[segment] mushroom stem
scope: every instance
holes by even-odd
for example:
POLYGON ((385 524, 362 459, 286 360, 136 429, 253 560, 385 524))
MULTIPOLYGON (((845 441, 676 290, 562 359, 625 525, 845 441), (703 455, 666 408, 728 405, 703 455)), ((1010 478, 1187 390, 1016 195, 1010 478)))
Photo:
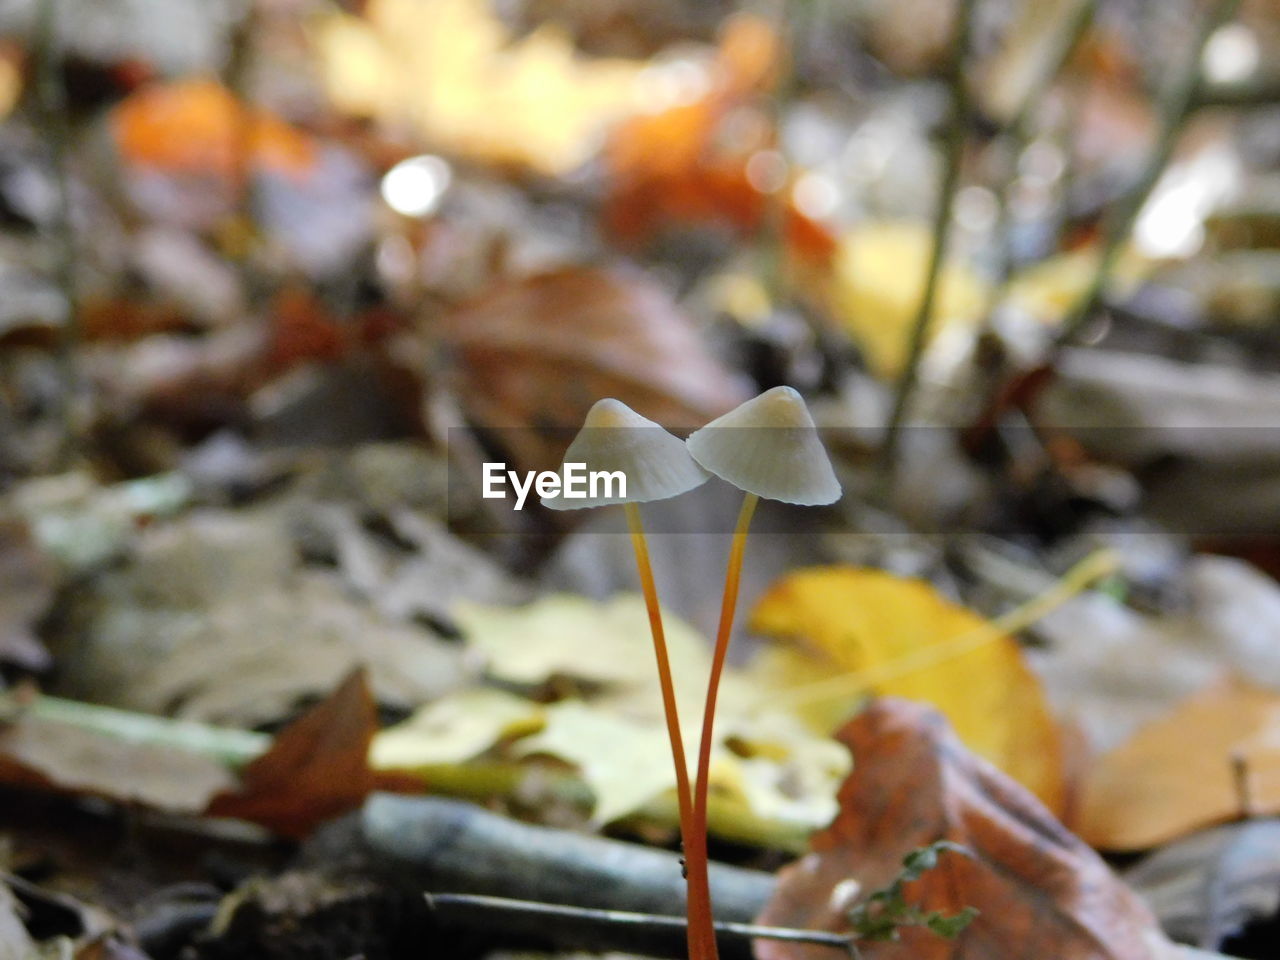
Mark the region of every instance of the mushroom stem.
MULTIPOLYGON (((673 679, 660 609, 639 507, 636 503, 626 503, 624 506, 641 586, 647 609, 655 653, 664 711, 675 771, 682 845, 687 857, 693 838, 693 808, 687 761, 680 727, 673 679)), ((705 932, 688 926, 689 950, 691 960, 701 960, 703 953, 699 950, 697 937, 705 932)))
POLYGON ((758 500, 755 494, 747 493, 739 514, 730 550, 719 624, 705 703, 693 804, 693 823, 690 837, 686 838, 686 857, 688 880, 688 915, 691 952, 696 930, 706 951, 704 956, 712 960, 717 956, 713 916, 709 887, 707 841, 707 815, 710 759, 718 691, 725 663, 734 620, 747 535, 758 500))

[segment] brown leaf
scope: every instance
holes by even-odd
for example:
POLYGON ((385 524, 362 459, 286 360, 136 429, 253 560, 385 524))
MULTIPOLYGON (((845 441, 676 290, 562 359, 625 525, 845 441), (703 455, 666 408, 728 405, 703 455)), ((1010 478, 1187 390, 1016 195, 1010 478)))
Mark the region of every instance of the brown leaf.
POLYGON ((351 673, 333 693, 285 728, 276 738, 271 748, 243 771, 241 790, 219 794, 209 805, 207 814, 251 820, 288 837, 302 837, 321 823, 359 806, 374 786, 374 776, 368 764, 368 750, 377 726, 377 712, 363 668, 351 673))
MULTIPOLYGON (((1090 848, 1059 824, 1028 792, 963 747, 937 712, 909 701, 887 698, 874 702, 838 734, 857 760, 839 795, 841 810, 833 825, 813 838, 813 852, 781 873, 778 890, 758 921, 765 924, 847 932, 845 913, 854 901, 848 881, 855 880, 863 894, 885 886, 896 877, 905 854, 943 838, 967 846, 975 856, 945 854, 934 869, 907 888, 907 899, 926 909, 954 913, 970 905, 981 914, 956 940, 945 940, 921 928, 904 928, 901 941, 872 943, 861 948, 867 960, 1023 960, 1032 956, 1065 960, 1152 960, 1162 941, 1150 913, 1090 848)), ((830 960, 820 948, 761 941, 756 949, 760 960, 830 960)))
POLYGON ((527 428, 505 431, 499 439, 524 469, 555 469, 567 441, 563 429, 577 430, 590 406, 601 397, 615 396, 647 417, 668 426, 697 426, 737 405, 745 396, 743 385, 708 352, 691 323, 662 288, 635 272, 590 268, 570 268, 509 282, 441 320, 435 332, 453 355, 452 386, 472 424, 488 428, 527 428))
POLYGON ((1114 851, 1147 849, 1213 823, 1248 815, 1280 813, 1280 749, 1280 695, 1233 678, 1193 695, 1166 716, 1142 728, 1131 739, 1102 757, 1090 772, 1084 786, 1078 830, 1091 844, 1114 851))

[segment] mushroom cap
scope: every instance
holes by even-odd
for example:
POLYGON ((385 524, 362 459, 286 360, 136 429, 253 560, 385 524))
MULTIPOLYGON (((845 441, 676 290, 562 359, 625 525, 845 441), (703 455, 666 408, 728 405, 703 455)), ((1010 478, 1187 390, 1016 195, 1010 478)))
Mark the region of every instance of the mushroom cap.
POLYGON ((791 387, 779 386, 751 399, 693 433, 686 442, 690 454, 701 466, 740 489, 764 498, 799 505, 820 505, 832 503, 840 498, 842 490, 806 405, 800 395, 791 387))
POLYGON ((640 503, 670 498, 701 485, 711 476, 696 463, 683 442, 658 424, 640 415, 619 400, 606 398, 596 402, 590 410, 581 429, 563 456, 561 476, 563 480, 563 464, 583 463, 587 474, 598 471, 621 471, 626 479, 626 496, 604 496, 604 484, 599 485, 601 495, 570 499, 562 496, 542 499, 542 503, 549 509, 566 510, 625 503, 640 503))

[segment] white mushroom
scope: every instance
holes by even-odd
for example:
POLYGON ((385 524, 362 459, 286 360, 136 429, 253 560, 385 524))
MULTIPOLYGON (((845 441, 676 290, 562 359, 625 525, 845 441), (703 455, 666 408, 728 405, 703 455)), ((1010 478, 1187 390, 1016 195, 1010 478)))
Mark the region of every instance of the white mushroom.
POLYGON ((721 612, 705 704, 693 801, 692 848, 686 844, 691 925, 694 914, 706 919, 711 913, 706 843, 709 772, 716 703, 734 619, 747 532, 759 497, 800 505, 824 505, 838 500, 842 491, 804 401, 793 388, 781 385, 753 398, 690 435, 686 444, 692 457, 703 467, 746 493, 730 548, 721 612))
POLYGON ((747 493, 760 497, 800 505, 826 505, 839 499, 842 491, 808 410, 801 396, 792 387, 778 386, 748 401, 693 433, 686 442, 689 452, 701 466, 747 493))
MULTIPOLYGON (((639 576, 649 618, 675 772, 682 838, 687 849, 690 845, 693 820, 692 793, 676 703, 674 687, 659 604, 638 504, 673 497, 701 485, 711 476, 696 463, 681 440, 616 399, 607 398, 594 403, 583 426, 566 451, 562 467, 562 483, 566 479, 565 464, 583 464, 586 472, 619 472, 626 478, 625 496, 615 488, 609 496, 600 488, 597 495, 574 499, 545 497, 542 502, 551 509, 568 509, 621 504, 625 509, 639 576)), ((700 930, 689 927, 691 957, 705 954, 700 930)))
POLYGON ((565 510, 619 504, 635 504, 671 498, 699 486, 709 478, 709 474, 698 465, 683 442, 656 423, 640 415, 619 400, 607 398, 596 402, 589 411, 583 426, 566 451, 562 464, 584 464, 586 472, 621 473, 625 478, 625 496, 619 495, 616 486, 607 497, 604 484, 597 485, 598 495, 575 499, 548 497, 541 501, 550 509, 565 510))

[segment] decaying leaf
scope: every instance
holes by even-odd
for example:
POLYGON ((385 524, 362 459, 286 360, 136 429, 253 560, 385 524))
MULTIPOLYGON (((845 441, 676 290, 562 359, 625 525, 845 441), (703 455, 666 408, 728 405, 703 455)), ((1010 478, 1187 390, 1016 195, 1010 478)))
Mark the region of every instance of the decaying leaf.
MULTIPOLYGON (((647 611, 640 595, 621 594, 603 603, 568 594, 552 594, 524 607, 496 607, 460 603, 455 616, 469 644, 485 656, 493 676, 509 682, 535 686, 557 675, 618 687, 647 687, 656 681, 647 611)), ((709 662, 702 637, 680 619, 666 615, 664 622, 670 661, 678 684, 696 686, 704 681, 709 662)))
MULTIPOLYGON (((847 932, 849 911, 862 893, 884 887, 897 875, 904 857, 913 850, 944 839, 964 845, 973 856, 948 856, 906 889, 906 897, 925 910, 940 910, 950 915, 974 906, 980 914, 954 941, 941 938, 922 928, 904 928, 899 942, 878 942, 859 947, 869 960, 1020 960, 1040 956, 1064 960, 1155 960, 1167 946, 1148 911, 1092 850, 1058 823, 1030 794, 962 746, 938 713, 926 707, 896 699, 877 700, 838 734, 857 758, 854 770, 839 792, 840 814, 829 828, 813 837, 813 852, 781 873, 777 892, 758 922, 772 925, 847 932)), ((759 960, 818 960, 829 955, 824 949, 762 940, 756 948, 759 960)))
POLYGON ((1213 950, 1221 946, 1225 939, 1240 933, 1248 923, 1274 917, 1280 908, 1280 823, 1273 819, 1258 819, 1204 830, 1161 847, 1123 875, 1126 882, 1145 899, 1170 937, 1213 950))
POLYGON ((711 356, 691 323, 662 288, 635 272, 579 267, 551 272, 503 284, 469 305, 442 318, 434 332, 454 355, 449 380, 471 423, 484 428, 524 428, 503 431, 499 438, 519 465, 527 469, 555 469, 567 443, 565 429, 578 429, 592 403, 604 396, 616 397, 647 417, 669 427, 697 427, 745 399, 744 385, 711 356))
POLYGON ((127 804, 134 804, 165 811, 190 814, 201 813, 216 794, 235 788, 236 776, 218 759, 175 748, 136 743, 120 737, 96 733, 81 726, 20 714, 0 728, 0 781, 8 784, 58 792, 92 795, 127 804))
POLYGON ((144 87, 119 104, 113 111, 112 126, 120 152, 130 163, 174 174, 210 174, 228 177, 260 169, 295 177, 305 177, 313 167, 315 147, 308 137, 265 110, 244 106, 230 91, 213 80, 196 79, 144 87))
POLYGON ((569 36, 551 23, 516 41, 483 0, 369 0, 363 19, 336 12, 322 21, 317 34, 329 96, 340 110, 397 124, 410 123, 433 147, 489 162, 525 165, 547 174, 565 173, 589 157, 607 124, 629 114, 635 107, 635 79, 644 65, 631 60, 577 57, 569 36))
POLYGON ((1091 844, 1108 850, 1138 850, 1152 847, 1204 826, 1242 816, 1280 813, 1280 695, 1231 678, 1187 699, 1174 711, 1140 729, 1130 740, 1101 758, 1086 775, 1077 830, 1091 844))
POLYGON ((406 721, 379 733, 372 742, 371 761, 377 770, 409 771, 444 764, 459 764, 487 750, 503 738, 534 731, 543 724, 543 708, 530 700, 491 687, 478 687, 447 695, 422 708, 406 721))
MULTIPOLYGON (((909 334, 923 293, 932 243, 930 231, 924 223, 898 222, 874 222, 857 226, 840 238, 829 293, 832 312, 863 350, 873 371, 886 378, 897 378, 905 361, 909 334)), ((950 259, 942 267, 929 330, 930 342, 947 329, 965 330, 978 320, 989 296, 986 285, 965 263, 950 259)))
POLYGON ((301 837, 322 822, 358 807, 374 787, 374 775, 369 764, 369 747, 377 727, 377 709, 363 670, 354 671, 330 696, 301 715, 276 737, 270 749, 243 770, 241 788, 215 796, 206 811, 209 815, 234 817, 259 823, 284 836, 301 837))
POLYGON ((1053 811, 1062 811, 1064 801, 1061 735, 1036 678, 1024 661, 1016 642, 970 611, 945 599, 924 581, 900 578, 881 571, 849 567, 818 567, 799 571, 780 580, 758 603, 751 616, 751 628, 770 635, 791 638, 813 658, 851 676, 845 692, 871 691, 933 703, 947 716, 964 743, 1034 792, 1053 811))
POLYGON ((745 239, 757 237, 775 208, 781 206, 781 231, 789 249, 824 267, 835 250, 835 241, 828 229, 803 213, 797 206, 790 190, 785 190, 781 201, 754 185, 747 166, 756 153, 775 147, 775 134, 769 122, 757 114, 754 123, 744 122, 753 102, 765 94, 775 78, 781 56, 780 40, 771 24, 759 17, 742 13, 727 20, 716 56, 703 72, 707 90, 701 97, 650 113, 640 113, 617 126, 605 148, 604 159, 610 175, 609 191, 603 215, 608 228, 620 239, 631 242, 643 240, 667 226, 707 225, 730 228, 745 239))
POLYGON ((378 702, 412 709, 456 687, 468 675, 461 651, 424 628, 386 619, 352 596, 335 572, 300 567, 284 509, 269 505, 254 511, 197 511, 173 523, 146 530, 137 538, 134 562, 101 578, 83 595, 84 622, 77 656, 68 661, 68 687, 86 697, 132 709, 236 726, 254 726, 290 715, 298 705, 325 695, 356 667, 366 666, 378 702))
POLYGON ((546 725, 539 733, 518 742, 517 750, 521 755, 548 754, 574 764, 596 796, 591 818, 597 823, 606 824, 636 811, 655 796, 673 787, 675 782, 669 745, 664 730, 657 724, 635 722, 589 706, 575 700, 567 700, 548 707, 545 712, 546 725))

